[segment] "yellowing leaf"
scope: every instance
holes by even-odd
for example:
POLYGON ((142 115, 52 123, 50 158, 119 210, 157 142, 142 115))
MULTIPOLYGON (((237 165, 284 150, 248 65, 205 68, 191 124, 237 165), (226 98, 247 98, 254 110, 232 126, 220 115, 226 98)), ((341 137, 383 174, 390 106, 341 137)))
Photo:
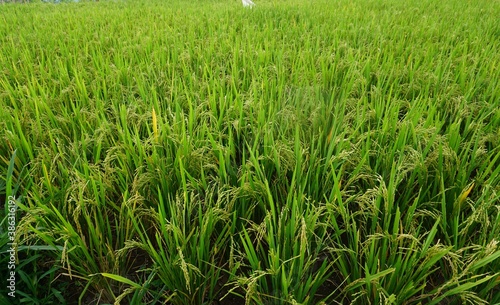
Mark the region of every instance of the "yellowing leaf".
POLYGON ((476 183, 472 183, 469 188, 462 193, 459 197, 459 205, 461 205, 466 199, 472 190, 475 184, 476 183))
POLYGON ((327 137, 327 142, 328 144, 332 141, 331 140, 333 133, 333 129, 332 129, 327 137))
POLYGON ((156 114, 154 108, 153 108, 152 112, 152 116, 153 132, 155 140, 159 139, 158 138, 158 132, 157 119, 156 114))
POLYGON ((462 205, 465 201, 472 190, 475 184, 476 183, 472 183, 466 190, 462 192, 462 193, 458 198, 456 205, 454 207, 454 212, 453 210, 454 215, 458 215, 458 213, 460 213, 462 206, 462 205))

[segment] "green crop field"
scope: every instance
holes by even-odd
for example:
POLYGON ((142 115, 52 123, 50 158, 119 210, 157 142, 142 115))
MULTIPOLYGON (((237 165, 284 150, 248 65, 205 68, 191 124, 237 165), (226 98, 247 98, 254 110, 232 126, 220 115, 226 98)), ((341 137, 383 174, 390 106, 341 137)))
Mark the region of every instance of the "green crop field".
POLYGON ((500 304, 500 0, 317 0, 255 0, 254 8, 244 8, 240 0, 127 0, 101 2, 30 3, 3 3, 0 11, 0 304, 170 304, 174 305, 285 304, 500 304))

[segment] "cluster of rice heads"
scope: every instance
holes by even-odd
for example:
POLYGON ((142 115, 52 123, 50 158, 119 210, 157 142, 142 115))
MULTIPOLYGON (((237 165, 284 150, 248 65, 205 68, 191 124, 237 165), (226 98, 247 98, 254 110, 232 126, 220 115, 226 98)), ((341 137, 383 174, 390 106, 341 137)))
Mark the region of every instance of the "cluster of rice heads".
MULTIPOLYGON (((172 2, 126 1, 48 4, 5 4, 0 7, 0 163, 0 204, 12 196, 17 197, 17 296, 26 303, 136 304, 495 304, 500 302, 500 135, 500 1, 344 1, 259 1, 252 10, 243 9, 239 1, 172 2)), ((8 245, 7 221, 0 222, 0 247, 5 255, 8 245)), ((1 266, 7 266, 8 255, 1 256, 1 266)), ((0 217, 6 220, 7 204, 0 217)))

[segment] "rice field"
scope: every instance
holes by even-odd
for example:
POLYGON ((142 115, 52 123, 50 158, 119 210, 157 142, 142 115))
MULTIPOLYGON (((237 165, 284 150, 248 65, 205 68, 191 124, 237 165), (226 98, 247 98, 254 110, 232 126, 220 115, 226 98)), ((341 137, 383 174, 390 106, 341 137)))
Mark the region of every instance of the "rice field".
POLYGON ((368 0, 256 0, 253 8, 244 8, 239 0, 131 1, 0 4, 0 295, 0 304, 215 304, 500 304, 500 21, 500 1, 368 0), (15 270, 15 299, 7 280, 15 270))

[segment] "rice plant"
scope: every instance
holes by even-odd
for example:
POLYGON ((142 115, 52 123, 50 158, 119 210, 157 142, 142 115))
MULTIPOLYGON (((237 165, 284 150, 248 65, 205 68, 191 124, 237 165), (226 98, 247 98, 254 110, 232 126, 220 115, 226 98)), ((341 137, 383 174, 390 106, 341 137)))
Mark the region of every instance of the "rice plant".
MULTIPOLYGON (((239 1, 161 1, 157 0, 45 3, 5 3, 0 6, 0 160, 0 259, 3 280, 9 260, 9 198, 16 198, 16 295, 22 303, 40 304, 496 304, 500 302, 500 28, 500 2, 358 0, 346 1, 261 0, 251 9, 244 9, 239 1)), ((12 302, 2 283, 0 302, 12 302)))

